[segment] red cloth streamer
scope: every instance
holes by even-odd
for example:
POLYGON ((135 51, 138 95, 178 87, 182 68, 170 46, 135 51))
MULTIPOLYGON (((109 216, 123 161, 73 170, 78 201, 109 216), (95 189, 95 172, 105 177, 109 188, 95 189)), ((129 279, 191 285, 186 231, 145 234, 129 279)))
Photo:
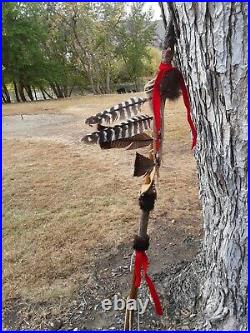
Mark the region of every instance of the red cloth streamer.
POLYGON ((173 69, 173 66, 170 64, 165 64, 161 63, 159 67, 159 70, 156 78, 154 84, 152 97, 152 101, 154 117, 155 135, 156 133, 155 144, 156 152, 159 152, 161 144, 161 114, 160 110, 161 106, 160 85, 160 83, 165 74, 173 69))
POLYGON ((191 110, 190 106, 189 97, 188 91, 185 85, 185 83, 183 78, 182 76, 180 83, 181 86, 184 103, 186 107, 187 113, 187 118, 190 128, 192 132, 192 149, 196 146, 197 138, 197 132, 191 117, 191 110))
POLYGON ((149 290, 155 305, 155 310, 158 315, 162 315, 163 311, 161 305, 158 294, 157 293, 154 284, 151 279, 148 275, 147 272, 149 264, 148 258, 145 252, 146 251, 138 251, 137 249, 135 257, 135 279, 134 284, 136 288, 139 288, 141 283, 141 271, 143 268, 145 279, 149 288, 149 290))
MULTIPOLYGON (((171 64, 167 64, 161 63, 159 69, 154 85, 152 97, 153 110, 154 116, 154 120, 156 136, 155 143, 156 152, 159 152, 161 144, 161 109, 160 111, 161 106, 160 83, 165 74, 170 71, 174 69, 174 68, 171 64)), ((195 147, 197 139, 197 133, 191 117, 191 112, 188 92, 183 78, 181 78, 180 84, 184 101, 187 111, 187 119, 191 129, 192 133, 192 149, 195 147)))

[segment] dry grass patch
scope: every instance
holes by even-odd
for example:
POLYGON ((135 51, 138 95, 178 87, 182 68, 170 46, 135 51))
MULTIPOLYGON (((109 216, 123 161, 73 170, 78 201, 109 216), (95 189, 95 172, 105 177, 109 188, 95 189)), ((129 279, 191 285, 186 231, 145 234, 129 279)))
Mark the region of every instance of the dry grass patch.
POLYGON ((24 114, 22 115, 35 114, 49 114, 60 113, 81 114, 82 116, 82 111, 86 109, 90 111, 90 113, 94 112, 98 112, 105 109, 107 107, 120 102, 129 98, 133 96, 142 96, 145 94, 143 93, 131 93, 119 95, 115 94, 105 95, 94 95, 73 97, 60 99, 41 101, 21 103, 4 104, 2 107, 2 112, 3 116, 24 114))
POLYGON ((4 268, 3 276, 5 296, 10 296, 29 293, 33 296, 47 297, 51 290, 55 293, 58 286, 62 286, 60 292, 65 293, 84 272, 84 265, 90 264, 93 259, 95 250, 99 248, 115 245, 124 239, 126 229, 134 225, 137 207, 131 208, 131 201, 136 200, 136 194, 132 189, 132 184, 125 183, 118 171, 111 176, 111 169, 101 165, 101 160, 96 163, 73 152, 69 147, 52 143, 37 143, 13 140, 4 142, 3 147, 4 164, 3 173, 3 246, 4 268))

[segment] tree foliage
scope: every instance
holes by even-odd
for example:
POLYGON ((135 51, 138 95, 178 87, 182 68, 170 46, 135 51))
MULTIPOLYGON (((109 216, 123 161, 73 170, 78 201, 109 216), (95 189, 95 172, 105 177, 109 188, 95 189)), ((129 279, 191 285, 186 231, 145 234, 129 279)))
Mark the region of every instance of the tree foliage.
POLYGON ((154 26, 150 12, 146 13, 143 9, 143 3, 133 3, 129 11, 126 3, 99 2, 92 2, 64 3, 60 2, 28 3, 17 3, 4 2, 3 7, 3 79, 2 94, 4 102, 8 102, 8 88, 13 87, 15 92, 17 101, 33 100, 36 89, 40 90, 44 97, 53 95, 58 98, 70 96, 73 89, 78 89, 79 93, 85 90, 97 94, 113 92, 117 84, 126 81, 133 82, 138 89, 140 79, 151 72, 151 55, 150 48, 154 34, 154 26))
POLYGON ((127 19, 123 21, 119 30, 119 53, 124 61, 125 65, 126 72, 128 73, 130 79, 134 82, 138 89, 138 79, 143 76, 147 74, 149 67, 147 66, 150 61, 150 57, 149 48, 154 35, 155 27, 152 23, 152 12, 144 12, 143 9, 144 3, 133 3, 131 8, 131 12, 127 19))

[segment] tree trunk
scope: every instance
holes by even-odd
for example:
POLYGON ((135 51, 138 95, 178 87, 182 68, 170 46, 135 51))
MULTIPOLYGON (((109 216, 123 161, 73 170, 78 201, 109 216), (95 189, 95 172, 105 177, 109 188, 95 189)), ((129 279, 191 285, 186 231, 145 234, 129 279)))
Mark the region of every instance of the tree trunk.
POLYGON ((4 92, 2 92, 2 103, 7 103, 7 101, 5 97, 4 92))
POLYGON ((15 94, 16 98, 16 101, 19 102, 20 102, 20 100, 18 92, 17 83, 14 81, 13 80, 15 94))
POLYGON ((58 99, 59 95, 58 97, 59 94, 55 85, 53 82, 50 82, 50 86, 53 92, 58 99))
POLYGON ((109 93, 111 92, 110 84, 111 82, 111 77, 110 72, 108 69, 106 76, 106 92, 109 93))
POLYGON ((18 87, 18 91, 22 101, 25 102, 27 101, 24 93, 24 86, 22 82, 19 82, 18 87))
POLYGON ((57 98, 63 98, 64 96, 63 92, 60 86, 55 82, 50 82, 50 85, 53 91, 57 98))
POLYGON ((36 92, 36 89, 33 85, 33 89, 36 101, 38 100, 36 92))
POLYGON ((135 78, 134 84, 135 86, 136 91, 140 91, 139 86, 138 78, 135 78))
MULTIPOLYGON (((42 89, 43 98, 45 96, 44 94, 46 94, 50 99, 54 99, 53 96, 52 96, 44 89, 42 89)), ((47 97, 44 98, 45 100, 46 98, 47 97)))
POLYGON ((68 86, 64 85, 66 86, 63 86, 63 93, 64 97, 68 97, 68 86))
POLYGON ((2 87, 3 95, 5 103, 11 103, 11 99, 9 93, 9 92, 6 85, 4 83, 3 85, 3 89, 2 87))
POLYGON ((60 98, 64 98, 65 97, 62 89, 58 83, 55 83, 56 88, 58 93, 58 96, 56 97, 60 98))
POLYGON ((40 89, 43 96, 44 100, 46 100, 46 96, 44 91, 41 87, 40 89))
POLYGON ((68 97, 71 97, 72 91, 73 93, 74 86, 73 84, 69 92, 68 97))
POLYGON ((200 196, 203 209, 204 229, 203 252, 205 260, 205 269, 200 287, 201 292, 200 305, 201 316, 205 319, 205 329, 227 330, 246 329, 247 321, 247 202, 247 142, 248 138, 247 115, 247 3, 178 3, 163 3, 165 20, 169 16, 168 12, 174 17, 176 25, 180 31, 180 36, 177 42, 177 62, 184 75, 190 94, 193 116, 198 132, 198 143, 195 151, 200 187, 200 196))
POLYGON ((25 85, 25 89, 31 101, 34 101, 34 99, 30 85, 25 85))

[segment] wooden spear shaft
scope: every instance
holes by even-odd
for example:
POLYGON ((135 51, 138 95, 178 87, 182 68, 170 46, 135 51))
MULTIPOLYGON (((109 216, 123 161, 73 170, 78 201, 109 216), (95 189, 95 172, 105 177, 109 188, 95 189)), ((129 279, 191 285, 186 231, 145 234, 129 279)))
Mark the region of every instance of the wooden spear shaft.
MULTIPOLYGON (((150 212, 148 211, 141 210, 140 220, 138 233, 139 237, 143 239, 147 237, 147 231, 149 219, 150 212)), ((126 331, 130 331, 132 330, 134 314, 134 311, 129 309, 126 307, 125 319, 124 326, 124 330, 126 331)), ((138 289, 135 285, 135 271, 134 262, 133 265, 133 269, 131 285, 129 296, 129 299, 137 300, 138 290, 138 289)), ((146 174, 145 178, 144 179, 144 184, 146 185, 151 183, 151 179, 149 174, 146 174)), ((150 153, 149 154, 149 158, 154 161, 154 156, 152 152, 153 150, 153 145, 151 145, 150 153)), ((149 105, 151 110, 153 110, 152 103, 153 102, 149 101, 149 105)), ((151 93, 148 94, 151 96, 151 93)))
MULTIPOLYGON (((142 210, 141 213, 140 218, 139 229, 138 234, 140 238, 145 239, 147 236, 147 231, 149 219, 150 212, 142 210)), ((130 330, 128 331, 132 330, 134 311, 129 309, 126 307, 125 319, 124 328, 125 331, 130 330)), ((131 287, 129 295, 129 299, 130 299, 137 300, 138 288, 135 287, 135 270, 133 266, 133 269, 131 287)), ((144 179, 144 184, 150 184, 152 181, 149 174, 147 174, 144 179)), ((152 160, 154 160, 154 155, 152 154, 153 148, 153 144, 151 147, 151 151, 148 157, 152 160)), ((163 115, 165 103, 161 103, 161 115, 163 119, 163 115)), ((152 109, 152 103, 150 103, 151 111, 152 109)), ((151 191, 152 187, 148 190, 151 191)), ((158 169, 157 167, 157 171, 158 173, 158 169)))
MULTIPOLYGON (((173 23, 173 19, 171 19, 169 23, 168 29, 166 33, 164 44, 164 49, 162 52, 162 63, 171 63, 174 53, 174 45, 176 41, 175 36, 176 38, 173 23)), ((143 238, 147 237, 147 230, 149 218, 149 212, 142 210, 140 219, 139 232, 139 237, 143 238)), ((157 156, 159 163, 161 162, 162 154, 162 145, 164 130, 163 124, 164 122, 164 112, 165 100, 161 102, 161 126, 162 124, 161 133, 161 148, 159 152, 159 156, 157 156)), ((124 330, 132 330, 133 318, 133 310, 126 309, 125 322, 124 326, 124 330)), ((137 298, 138 289, 134 286, 135 278, 135 270, 133 269, 132 285, 131 286, 129 298, 136 300, 137 298)), ((150 184, 151 182, 150 175, 146 175, 144 184, 150 184)), ((158 174, 158 169, 160 164, 154 167, 157 174, 158 174)), ((149 102, 151 110, 153 110, 152 101, 149 102)), ((147 92, 152 98, 152 90, 147 92)), ((154 159, 154 155, 153 157, 151 153, 150 159, 154 159)), ((156 150, 154 146, 154 152, 156 150)), ((154 179, 155 175, 152 176, 154 179)))
MULTIPOLYGON (((139 231, 138 233, 140 237, 145 238, 147 235, 147 230, 149 218, 149 213, 151 212, 144 211, 142 210, 140 218, 139 231)), ((125 321, 124 326, 124 330, 132 330, 134 311, 127 308, 126 307, 125 321)), ((132 282, 129 297, 129 299, 137 300, 138 289, 135 285, 135 269, 133 268, 132 282)))
MULTIPOLYGON (((149 217, 150 212, 148 211, 141 210, 140 220, 138 234, 143 240, 147 237, 147 232, 149 217)), ((132 330, 134 311, 127 308, 126 309, 125 317, 124 330, 132 330)), ((129 295, 129 299, 137 300, 138 289, 135 285, 135 270, 133 266, 132 280, 131 287, 129 295)), ((146 175, 144 180, 144 184, 150 184, 151 180, 149 175, 146 175)), ((151 153, 149 158, 153 159, 153 155, 151 153)))

